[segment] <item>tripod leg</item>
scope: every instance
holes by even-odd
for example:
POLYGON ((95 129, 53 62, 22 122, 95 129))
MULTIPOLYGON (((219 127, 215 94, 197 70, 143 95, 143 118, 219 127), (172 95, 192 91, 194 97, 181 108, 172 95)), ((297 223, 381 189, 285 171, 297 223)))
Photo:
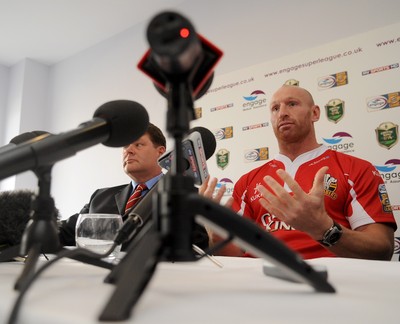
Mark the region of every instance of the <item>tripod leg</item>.
POLYGON ((17 280, 14 287, 15 290, 20 290, 30 279, 34 274, 36 265, 41 252, 41 244, 37 244, 32 246, 28 253, 28 256, 23 270, 21 274, 17 280))
MULTIPOLYGON (((83 255, 76 255, 72 256, 67 257, 69 258, 87 264, 103 268, 111 270, 113 269, 115 265, 109 262, 101 260, 102 259, 94 258, 89 256, 83 255)), ((66 249, 62 249, 63 252, 66 249)))
POLYGON ((190 206, 196 211, 201 223, 205 223, 217 230, 221 229, 234 236, 237 243, 252 253, 271 261, 278 266, 285 275, 294 281, 308 284, 313 287, 316 291, 321 292, 334 293, 335 289, 326 279, 322 274, 317 272, 296 253, 290 249, 280 241, 265 231, 255 224, 239 216, 230 210, 212 201, 193 193, 186 198, 190 206))
POLYGON ((138 300, 152 277, 160 258, 161 244, 161 238, 159 233, 153 227, 149 222, 147 228, 143 228, 140 236, 136 237, 126 255, 114 269, 118 275, 116 278, 114 271, 110 275, 114 274, 113 278, 109 278, 109 282, 116 281, 116 287, 113 294, 107 304, 99 318, 100 321, 117 321, 129 319, 131 310, 138 300))
POLYGON ((9 247, 1 251, 0 252, 0 262, 5 262, 13 260, 15 258, 20 256, 20 245, 14 245, 16 246, 9 247))

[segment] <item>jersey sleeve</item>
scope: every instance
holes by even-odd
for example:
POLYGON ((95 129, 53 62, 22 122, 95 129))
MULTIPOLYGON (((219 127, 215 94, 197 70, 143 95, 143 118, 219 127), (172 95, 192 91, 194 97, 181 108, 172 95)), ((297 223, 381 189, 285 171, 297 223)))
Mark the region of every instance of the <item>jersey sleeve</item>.
POLYGON ((349 203, 347 206, 346 214, 352 229, 354 229, 360 226, 373 223, 388 223, 396 229, 397 228, 385 184, 379 173, 371 163, 357 159, 353 161, 352 166, 353 171, 348 173, 347 181, 350 188, 349 195, 349 203))

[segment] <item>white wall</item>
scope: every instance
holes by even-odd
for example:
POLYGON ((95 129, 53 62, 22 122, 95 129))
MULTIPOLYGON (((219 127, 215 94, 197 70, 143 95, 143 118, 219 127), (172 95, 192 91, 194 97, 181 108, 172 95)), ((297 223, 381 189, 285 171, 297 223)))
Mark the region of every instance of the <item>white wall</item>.
MULTIPOLYGON (((48 73, 49 67, 36 62, 29 59, 25 59, 9 69, 8 74, 8 92, 3 101, 2 118, 3 116, 2 130, 4 143, 8 143, 12 138, 21 133, 36 130, 46 130, 47 126, 46 116, 48 91, 48 73)), ((10 177, 0 182, 0 190, 11 190, 15 188, 24 188, 36 190, 37 186, 37 180, 33 173, 29 171, 18 175, 10 177)))
MULTIPOLYGON (((314 0, 299 1, 293 0, 250 1, 207 0, 205 1, 186 1, 175 9, 187 16, 199 32, 223 50, 225 54, 216 71, 217 75, 226 73, 295 53, 317 45, 329 43, 348 36, 349 25, 354 33, 359 33, 399 21, 400 2, 393 0, 366 2, 361 0, 326 2, 314 0), (357 24, 353 24, 353 16, 357 16, 357 24)), ((151 17, 145 17, 143 22, 108 40, 50 67, 45 81, 44 71, 38 72, 38 77, 47 93, 38 95, 37 102, 44 100, 43 96, 47 96, 47 107, 40 108, 35 104, 35 116, 41 116, 40 121, 32 117, 35 123, 29 124, 29 129, 21 129, 13 128, 13 133, 3 140, 3 144, 21 131, 41 129, 56 133, 70 130, 78 126, 81 122, 91 119, 96 108, 106 101, 117 99, 128 99, 137 101, 145 106, 149 112, 151 121, 163 128, 165 124, 166 102, 155 90, 150 80, 136 69, 136 65, 148 46, 145 39, 145 31, 151 17)), ((63 217, 67 217, 76 212, 86 203, 94 189, 128 182, 121 165, 121 148, 108 148, 98 145, 56 164, 53 171, 52 193, 63 217)), ((15 101, 22 102, 17 95, 10 89, 8 107, 15 101)), ((19 188, 24 187, 24 183, 18 183, 19 188)))
MULTIPOLYGON (((1 65, 0 64, 0 125, 4 125, 1 121, 4 121, 6 117, 6 113, 5 108, 7 103, 7 99, 9 86, 9 70, 8 68, 1 65)), ((0 143, 4 143, 5 141, 4 136, 5 138, 5 128, 1 126, 0 133, 0 143)))
MULTIPOLYGON (((95 110, 102 104, 108 101, 120 99, 127 99, 139 102, 148 109, 151 121, 163 128, 165 117, 164 99, 157 95, 151 82, 136 71, 136 64, 139 57, 144 53, 146 48, 144 42, 138 42, 137 39, 143 39, 144 25, 137 28, 131 29, 81 54, 54 66, 51 75, 51 96, 50 101, 53 111, 49 117, 50 123, 53 131, 58 132, 72 129, 82 122, 91 119, 95 110)), ((121 148, 110 148, 100 145, 80 152, 72 158, 57 163, 54 169, 53 190, 57 205, 65 216, 78 211, 88 200, 92 191, 99 187, 115 185, 129 182, 127 176, 123 173, 121 161, 121 148), (56 198, 67 194, 68 199, 56 198), (73 172, 64 172, 71 169, 73 172)))

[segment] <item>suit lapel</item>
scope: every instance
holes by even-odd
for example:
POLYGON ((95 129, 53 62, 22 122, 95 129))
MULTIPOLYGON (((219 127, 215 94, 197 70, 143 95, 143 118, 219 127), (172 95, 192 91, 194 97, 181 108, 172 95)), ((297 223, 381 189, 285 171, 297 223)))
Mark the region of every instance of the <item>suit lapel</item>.
POLYGON ((120 215, 124 215, 125 206, 128 199, 131 193, 132 189, 132 187, 130 183, 129 185, 127 185, 119 192, 115 194, 115 201, 120 215))

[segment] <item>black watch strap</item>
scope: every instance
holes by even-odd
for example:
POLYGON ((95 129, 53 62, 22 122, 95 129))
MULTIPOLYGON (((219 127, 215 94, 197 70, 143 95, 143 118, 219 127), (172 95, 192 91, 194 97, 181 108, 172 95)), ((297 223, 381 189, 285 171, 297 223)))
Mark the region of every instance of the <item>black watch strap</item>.
POLYGON ((338 242, 341 237, 343 232, 341 227, 337 222, 333 221, 333 225, 324 233, 322 240, 318 240, 319 243, 325 246, 330 247, 334 245, 338 242))

